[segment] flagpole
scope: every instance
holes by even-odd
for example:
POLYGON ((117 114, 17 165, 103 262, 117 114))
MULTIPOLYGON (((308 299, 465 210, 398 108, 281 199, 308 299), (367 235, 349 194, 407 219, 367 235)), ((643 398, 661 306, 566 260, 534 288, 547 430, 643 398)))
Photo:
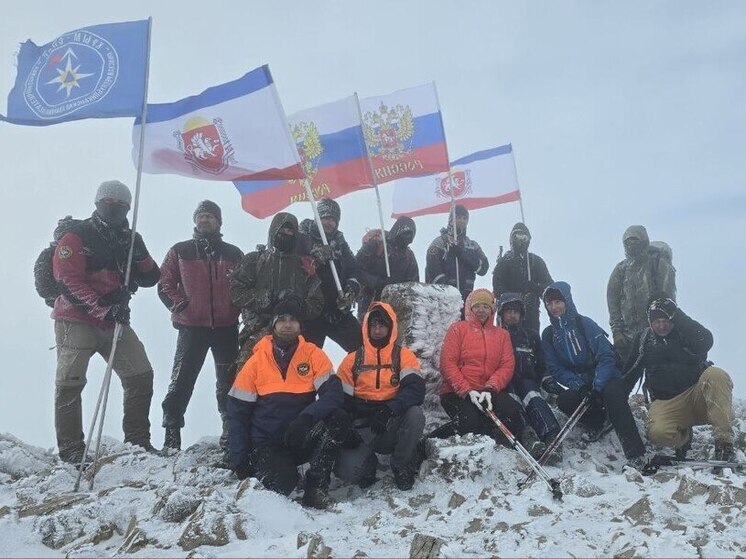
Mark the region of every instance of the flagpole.
MULTIPOLYGON (((458 242, 458 234, 456 225, 455 204, 455 199, 453 191, 452 173, 447 141, 444 141, 448 167, 448 178, 449 192, 451 200, 451 219, 454 242, 457 246, 458 242)), ((435 95, 441 127, 445 138, 445 130, 439 98, 435 82, 433 81, 433 87, 435 95)), ((458 256, 456 256, 456 287, 460 292, 459 263, 458 256)))
MULTIPOLYGON (((521 217, 521 222, 526 224, 522 200, 522 194, 520 189, 520 183, 518 179, 517 167, 515 161, 515 151, 511 143, 510 145, 515 177, 516 177, 516 182, 519 186, 518 188, 519 196, 519 205, 521 217)), ((526 259, 527 267, 527 280, 531 282, 531 277, 530 260, 528 250, 527 251, 526 259)))
MULTIPOLYGON (((320 215, 318 211, 316 201, 313 195, 310 183, 307 178, 302 179, 307 197, 312 206, 315 221, 320 234, 320 237, 324 246, 329 246, 328 240, 321 221, 320 215)), ((343 296, 343 292, 337 269, 333 259, 328 261, 339 296, 343 296)))
MULTIPOLYGON (((383 245, 385 265, 387 277, 391 277, 389 258, 388 254, 384 220, 382 210, 382 206, 379 188, 375 177, 375 173, 371 157, 367 147, 367 144, 364 140, 364 145, 366 153, 366 157, 376 195, 380 224, 381 236, 383 245)), ((363 118, 358 95, 356 91, 354 94, 356 100, 361 126, 363 126, 363 118)))
MULTIPOLYGON (((114 328, 112 344, 102 385, 92 421, 87 442, 80 465, 74 491, 78 492, 83 472, 83 468, 92 440, 93 431, 98 417, 99 407, 101 407, 101 415, 98 428, 96 448, 92 465, 92 471, 89 486, 89 490, 93 489, 97 463, 100 453, 100 448, 113 367, 113 363, 119 339, 123 328, 122 324, 117 322, 114 328)), ((131 273, 133 253, 136 232, 143 161, 145 133, 147 114, 147 107, 152 23, 152 17, 149 17, 146 50, 144 84, 144 91, 141 114, 141 125, 136 184, 132 218, 131 235, 130 244, 124 281, 124 287, 128 289, 131 273)))

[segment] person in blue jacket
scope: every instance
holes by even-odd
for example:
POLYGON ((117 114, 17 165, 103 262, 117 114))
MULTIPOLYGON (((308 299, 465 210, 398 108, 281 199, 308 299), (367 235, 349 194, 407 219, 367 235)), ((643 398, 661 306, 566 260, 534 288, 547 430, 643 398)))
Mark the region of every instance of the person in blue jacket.
POLYGON ((621 441, 627 464, 638 469, 644 465, 645 447, 639 433, 628 403, 628 390, 617 365, 613 348, 604 331, 593 320, 578 313, 572 298, 569 284, 559 281, 548 285, 543 294, 543 300, 550 318, 550 325, 543 330, 542 341, 548 369, 554 380, 567 389, 556 386, 552 387, 558 394, 557 405, 566 415, 571 415, 586 395, 590 394, 592 404, 579 421, 593 431, 602 432, 607 417, 621 441))

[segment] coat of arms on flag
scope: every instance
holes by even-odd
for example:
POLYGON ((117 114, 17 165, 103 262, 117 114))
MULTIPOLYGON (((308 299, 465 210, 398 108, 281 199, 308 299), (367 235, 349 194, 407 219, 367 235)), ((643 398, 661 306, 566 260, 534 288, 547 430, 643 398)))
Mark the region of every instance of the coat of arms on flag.
POLYGON ((364 116, 364 132, 367 145, 371 155, 391 161, 400 160, 411 151, 411 140, 414 133, 414 125, 411 107, 400 104, 389 108, 382 101, 377 111, 367 111, 364 116))
MULTIPOLYGON (((302 121, 291 125, 291 132, 296 145, 307 180, 313 183, 315 177, 318 170, 320 158, 324 151, 321 141, 318 129, 315 123, 302 121)), ((300 180, 295 181, 300 183, 300 180)))
POLYGON ((435 191, 436 197, 451 200, 451 192, 454 199, 462 198, 468 195, 472 191, 471 174, 471 170, 467 168, 462 169, 452 169, 450 175, 450 181, 448 174, 444 177, 436 176, 433 178, 436 185, 435 191))
POLYGON ((174 131, 174 136, 177 142, 178 147, 184 154, 185 159, 196 168, 195 171, 199 170, 214 174, 219 174, 225 170, 230 162, 235 164, 234 151, 220 118, 215 118, 212 123, 203 117, 195 116, 186 121, 183 131, 174 131))

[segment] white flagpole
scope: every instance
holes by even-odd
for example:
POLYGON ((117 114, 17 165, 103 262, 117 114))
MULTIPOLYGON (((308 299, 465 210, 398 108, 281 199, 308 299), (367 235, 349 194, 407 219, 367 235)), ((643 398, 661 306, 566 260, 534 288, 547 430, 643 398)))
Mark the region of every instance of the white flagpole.
MULTIPOLYGON (((307 197, 312 206, 315 221, 320 234, 320 237, 324 246, 328 246, 329 244, 321 220, 317 207, 316 201, 313 195, 310 183, 305 177, 303 181, 304 186, 307 197)), ((328 261, 335 283, 339 295, 342 296, 343 292, 337 269, 333 259, 328 261)))
MULTIPOLYGON (((80 464, 78 476, 75 484, 74 491, 78 492, 82 476, 84 464, 92 441, 93 432, 98 418, 99 408, 101 408, 101 414, 97 434, 97 440, 89 486, 89 490, 93 489, 94 481, 97 470, 97 461, 99 456, 103 429, 113 367, 113 363, 119 339, 123 328, 121 324, 117 322, 114 329, 111 349, 101 389, 92 420, 86 447, 80 464)), ((141 114, 141 125, 136 184, 132 220, 130 245, 124 281, 124 286, 128 287, 131 273, 133 252, 136 231, 144 151, 145 130, 146 126, 149 73, 152 21, 152 17, 148 17, 148 25, 143 102, 141 114)))
MULTIPOLYGON (((389 279, 391 276, 390 266, 385 231, 384 220, 382 210, 382 206, 380 194, 371 157, 367 147, 367 144, 364 140, 364 145, 366 153, 366 157, 370 171, 372 180, 376 195, 380 224, 381 236, 383 245, 385 264, 387 276, 389 279)), ((364 126, 362 112, 360 105, 358 94, 354 94, 356 100, 361 126, 364 126)))
MULTIPOLYGON (((455 205, 455 198, 453 192, 452 172, 450 162, 450 157, 448 153, 447 141, 443 144, 445 144, 446 157, 448 162, 448 178, 449 192, 451 200, 451 220, 454 239, 454 243, 457 244, 458 240, 458 236, 456 224, 455 205)), ((436 84, 432 81, 435 94, 439 117, 445 140, 445 129, 443 121, 442 112, 439 101, 436 84)), ((459 260, 457 255, 456 258, 456 287, 461 291, 460 287, 459 268, 459 260)))
MULTIPOLYGON (((513 163, 514 171, 516 178, 516 182, 519 186, 519 205, 521 217, 521 222, 526 224, 522 200, 522 194, 520 188, 520 184, 518 178, 517 167, 515 161, 515 151, 511 143, 511 154, 513 163)), ((528 250, 527 251, 526 257, 527 275, 527 280, 531 282, 531 277, 530 260, 528 250)))

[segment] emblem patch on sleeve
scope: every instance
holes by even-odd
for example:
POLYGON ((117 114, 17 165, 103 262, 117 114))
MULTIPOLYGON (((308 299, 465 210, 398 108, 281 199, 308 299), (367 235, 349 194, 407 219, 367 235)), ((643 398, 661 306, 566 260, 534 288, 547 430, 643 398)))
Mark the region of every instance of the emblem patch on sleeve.
POLYGON ((58 247, 57 252, 59 258, 61 259, 65 259, 69 258, 72 254, 72 251, 70 247, 66 245, 62 245, 58 247))
POLYGON ((308 375, 310 371, 310 367, 309 363, 304 362, 299 364, 298 364, 296 368, 297 372, 298 375, 302 377, 308 375))

